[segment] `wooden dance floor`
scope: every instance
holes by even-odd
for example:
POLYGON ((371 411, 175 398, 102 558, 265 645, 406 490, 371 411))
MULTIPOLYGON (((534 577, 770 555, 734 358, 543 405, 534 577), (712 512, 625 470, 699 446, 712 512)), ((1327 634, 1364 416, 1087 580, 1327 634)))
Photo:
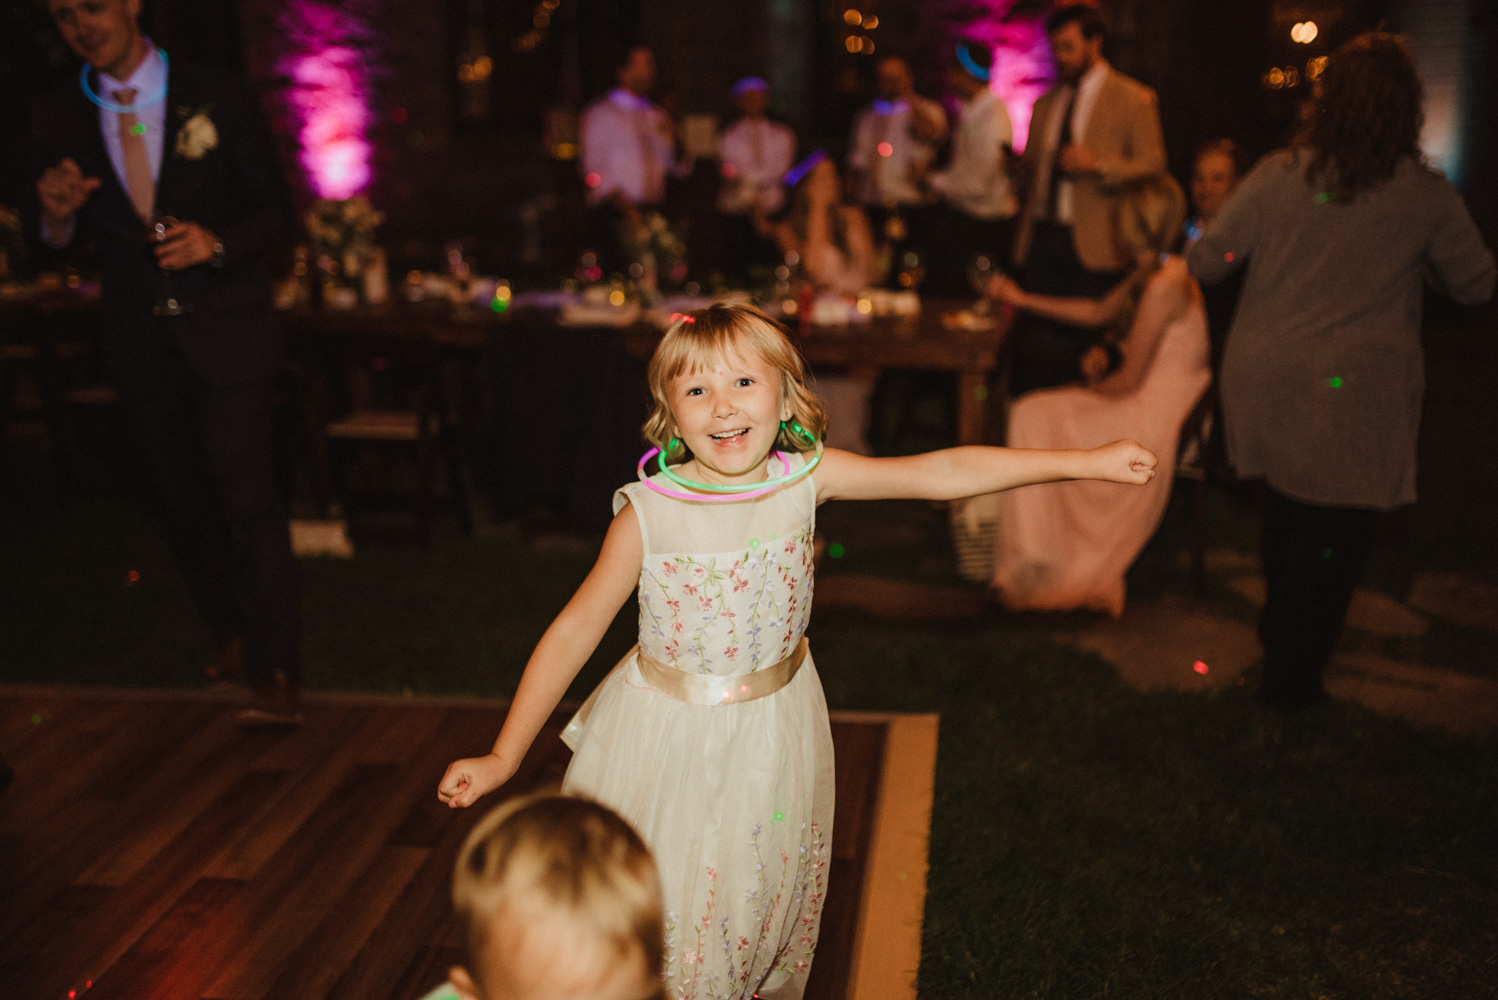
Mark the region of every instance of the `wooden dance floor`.
MULTIPOLYGON (((17 774, 0 799, 0 998, 34 1000, 415 1000, 442 981, 458 953, 447 894, 455 852, 483 809, 452 812, 437 801, 434 787, 448 761, 488 747, 502 719, 503 703, 326 695, 309 699, 306 726, 291 732, 241 733, 232 722, 236 701, 209 693, 96 691, 0 686, 0 750, 17 774)), ((823 927, 808 998, 914 998, 936 745, 935 716, 833 714, 838 780, 833 860, 823 927)), ((512 784, 515 792, 558 784, 570 754, 557 738, 566 715, 557 713, 512 784)))

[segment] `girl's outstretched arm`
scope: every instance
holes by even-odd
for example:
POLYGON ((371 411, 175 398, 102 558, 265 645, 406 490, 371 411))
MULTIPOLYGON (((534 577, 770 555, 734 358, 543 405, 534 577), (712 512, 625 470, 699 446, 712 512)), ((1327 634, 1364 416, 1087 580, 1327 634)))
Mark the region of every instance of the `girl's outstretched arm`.
POLYGON ((612 521, 596 563, 581 586, 543 635, 527 664, 501 730, 491 752, 483 757, 460 759, 449 766, 438 787, 439 799, 452 807, 466 807, 511 778, 535 738, 637 584, 643 559, 641 535, 633 508, 627 504, 612 521))
POLYGON ((1024 485, 1071 479, 1092 479, 1142 485, 1153 479, 1158 457, 1135 441, 1124 439, 1093 449, 1052 450, 967 446, 896 458, 873 458, 828 448, 816 476, 819 502, 832 499, 910 499, 951 500, 1001 491, 1024 485))

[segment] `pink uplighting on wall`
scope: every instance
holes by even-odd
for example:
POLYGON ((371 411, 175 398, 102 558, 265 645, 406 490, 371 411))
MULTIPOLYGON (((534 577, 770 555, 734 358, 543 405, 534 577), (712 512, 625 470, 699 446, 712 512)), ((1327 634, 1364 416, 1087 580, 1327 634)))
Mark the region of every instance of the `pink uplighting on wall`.
POLYGON ((310 0, 292 0, 280 20, 290 47, 280 66, 293 83, 287 95, 295 119, 301 162, 308 175, 309 185, 319 197, 337 199, 350 198, 367 188, 372 178, 372 148, 365 135, 369 123, 368 70, 358 44, 368 32, 364 20, 346 9, 310 0))
POLYGON ((1055 72, 1044 24, 1044 13, 1049 3, 1036 10, 1031 3, 1016 11, 1018 0, 938 0, 938 8, 946 12, 958 34, 976 43, 989 46, 993 53, 990 88, 1004 103, 1009 113, 1013 129, 1013 150, 1022 153, 1027 141, 1032 108, 1035 101, 1054 84, 1055 72))
POLYGON ((1026 144, 1033 105, 1054 83, 1055 72, 1043 21, 1018 20, 997 25, 993 41, 994 57, 990 87, 1005 104, 1011 119, 1014 137, 1013 148, 1016 153, 1022 153, 1026 144))

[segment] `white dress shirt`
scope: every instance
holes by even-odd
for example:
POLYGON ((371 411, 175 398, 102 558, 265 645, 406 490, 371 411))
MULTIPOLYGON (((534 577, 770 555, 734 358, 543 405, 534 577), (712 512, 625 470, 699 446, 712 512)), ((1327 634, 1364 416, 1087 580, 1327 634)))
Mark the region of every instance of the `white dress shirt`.
POLYGON ((673 147, 669 119, 665 111, 644 98, 622 89, 616 89, 586 108, 581 121, 581 170, 588 187, 587 203, 596 206, 617 193, 632 204, 655 204, 664 196, 666 171, 673 166, 673 147))
POLYGON ((741 119, 724 131, 720 140, 720 154, 723 177, 717 204, 720 211, 729 214, 746 214, 757 205, 764 213, 771 214, 779 210, 785 202, 784 176, 794 164, 796 140, 790 127, 761 118, 741 119))
POLYGON ((962 105, 954 137, 951 163, 946 171, 930 175, 930 185, 953 207, 969 215, 984 219, 1006 218, 1015 215, 1016 201, 1005 162, 1004 147, 1012 144, 1013 133, 1011 121, 1004 105, 991 90, 984 88, 962 105))
MULTIPOLYGON (((146 127, 143 136, 153 183, 159 182, 164 153, 164 131, 167 118, 167 103, 165 89, 168 79, 168 71, 153 43, 144 38, 148 52, 126 81, 118 81, 102 71, 95 74, 92 84, 97 95, 105 101, 114 104, 125 104, 115 94, 126 87, 136 90, 134 101, 137 121, 146 127), (161 95, 149 104, 141 103, 157 95, 161 95)), ((120 113, 101 107, 98 112, 100 129, 108 157, 121 186, 128 193, 124 155, 119 124, 120 113)), ((51 232, 44 219, 42 226, 44 242, 55 248, 66 245, 73 237, 76 227, 76 215, 61 232, 51 232)))
MULTIPOLYGON (((1071 123, 1071 136, 1073 144, 1083 144, 1083 140, 1098 93, 1104 79, 1112 69, 1106 61, 1100 58, 1081 78, 1076 85, 1076 98, 1072 104, 1071 123)), ((1057 172, 1052 174, 1052 182, 1059 184, 1056 196, 1056 217, 1059 222, 1070 224, 1072 217, 1072 180, 1057 172)), ((1058 154, 1057 148, 1062 130, 1062 116, 1057 114, 1047 123, 1046 148, 1053 161, 1058 154)), ((1064 108, 1067 95, 1062 95, 1059 102, 1064 108)))
POLYGON ((908 204, 920 202, 923 194, 913 177, 914 172, 930 163, 936 153, 932 146, 916 137, 912 131, 912 116, 917 113, 945 124, 945 113, 939 104, 916 96, 912 101, 890 102, 879 100, 861 113, 855 122, 848 162, 850 168, 862 174, 862 186, 858 194, 863 203, 871 205, 894 203, 908 204), (919 108, 912 108, 912 102, 919 102, 919 108))

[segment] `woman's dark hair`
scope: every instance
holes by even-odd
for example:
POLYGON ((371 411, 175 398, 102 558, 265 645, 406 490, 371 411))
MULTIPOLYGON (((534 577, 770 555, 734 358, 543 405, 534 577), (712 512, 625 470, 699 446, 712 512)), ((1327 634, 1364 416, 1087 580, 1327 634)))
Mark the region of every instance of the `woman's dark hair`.
POLYGON ((1419 137, 1424 118, 1422 107, 1423 88, 1412 57, 1401 40, 1391 33, 1374 31, 1357 36, 1332 54, 1318 82, 1318 89, 1295 145, 1312 151, 1305 171, 1308 184, 1323 184, 1337 202, 1349 202, 1373 186, 1392 177, 1401 157, 1420 159, 1419 137))
POLYGON ((1058 5, 1047 18, 1045 26, 1047 34, 1053 34, 1074 23, 1078 25, 1085 39, 1106 38, 1106 23, 1097 5, 1086 0, 1058 5))

